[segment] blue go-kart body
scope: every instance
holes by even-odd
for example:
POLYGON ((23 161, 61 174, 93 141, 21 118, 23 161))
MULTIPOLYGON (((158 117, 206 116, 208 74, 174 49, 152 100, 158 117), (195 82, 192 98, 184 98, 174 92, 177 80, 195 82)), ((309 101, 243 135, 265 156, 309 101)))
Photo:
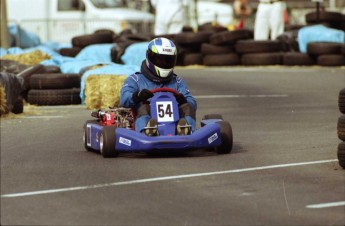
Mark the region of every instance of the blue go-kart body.
MULTIPOLYGON (((134 130, 133 126, 128 126, 128 117, 126 119, 117 113, 109 114, 104 114, 101 118, 98 112, 98 117, 104 120, 98 120, 87 121, 84 126, 84 144, 86 149, 100 151, 103 157, 115 157, 122 152, 150 152, 158 150, 162 151, 200 149, 206 149, 215 148, 220 153, 230 153, 232 146, 232 132, 230 124, 222 119, 221 115, 206 115, 201 122, 201 128, 191 131, 189 135, 176 135, 176 128, 179 117, 179 111, 177 102, 171 90, 164 88, 162 92, 155 92, 150 102, 151 117, 156 119, 158 123, 158 132, 159 136, 148 136, 143 133, 138 132, 134 130), (127 128, 123 128, 125 120, 127 123, 127 128), (112 123, 103 123, 108 120, 112 123)), ((133 121, 136 119, 132 117, 133 121)))

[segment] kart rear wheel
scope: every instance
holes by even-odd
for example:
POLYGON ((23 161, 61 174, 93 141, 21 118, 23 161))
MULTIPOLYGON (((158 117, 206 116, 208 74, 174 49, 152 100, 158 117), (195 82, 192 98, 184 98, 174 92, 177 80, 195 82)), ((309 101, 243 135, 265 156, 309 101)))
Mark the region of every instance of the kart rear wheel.
POLYGON ((218 154, 227 154, 231 152, 233 143, 232 129, 230 123, 226 121, 220 121, 215 123, 217 123, 220 125, 221 133, 221 145, 215 148, 218 154))
POLYGON ((223 119, 222 115, 218 114, 206 114, 208 115, 204 115, 203 120, 208 119, 222 119, 223 121, 223 119))
POLYGON ((84 125, 83 127, 84 131, 83 138, 84 146, 87 151, 93 151, 93 149, 92 148, 87 146, 88 135, 86 134, 88 134, 87 131, 87 124, 98 124, 97 120, 87 120, 84 125))
POLYGON ((100 151, 101 155, 105 158, 117 157, 118 156, 118 152, 115 149, 115 127, 103 127, 100 137, 100 151))

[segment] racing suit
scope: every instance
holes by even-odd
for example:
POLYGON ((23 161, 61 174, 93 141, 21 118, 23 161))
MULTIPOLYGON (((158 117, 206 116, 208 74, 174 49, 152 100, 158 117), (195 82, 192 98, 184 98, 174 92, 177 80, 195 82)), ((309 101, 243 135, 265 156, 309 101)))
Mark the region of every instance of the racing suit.
POLYGON ((135 124, 136 131, 141 132, 144 128, 151 117, 147 111, 142 112, 144 111, 141 109, 145 109, 145 104, 135 102, 132 98, 134 93, 144 89, 152 90, 152 89, 165 87, 174 89, 179 93, 183 94, 187 101, 188 102, 179 106, 180 117, 185 118, 188 124, 192 127, 193 132, 196 128, 195 114, 197 107, 197 103, 193 96, 191 95, 186 83, 182 78, 173 73, 171 73, 168 77, 164 78, 160 78, 152 74, 146 65, 144 60, 141 67, 141 72, 137 72, 131 75, 125 80, 123 85, 121 89, 120 100, 120 105, 123 107, 136 109, 138 115, 136 119, 135 124))

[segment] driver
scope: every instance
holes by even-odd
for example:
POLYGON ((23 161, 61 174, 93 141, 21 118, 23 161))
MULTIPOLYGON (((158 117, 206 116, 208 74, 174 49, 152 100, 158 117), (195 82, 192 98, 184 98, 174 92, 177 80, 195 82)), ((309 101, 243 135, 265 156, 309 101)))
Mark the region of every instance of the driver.
POLYGON ((122 107, 133 108, 137 110, 137 118, 135 124, 136 131, 142 132, 149 136, 155 136, 159 135, 157 129, 158 125, 157 120, 150 117, 150 106, 144 102, 153 97, 152 89, 165 87, 173 89, 179 93, 176 97, 179 108, 180 119, 177 124, 177 135, 186 135, 195 130, 196 126, 195 120, 197 105, 196 101, 190 92, 185 81, 173 72, 177 57, 177 49, 175 45, 171 40, 164 38, 156 38, 150 41, 146 52, 146 60, 143 61, 141 67, 141 71, 131 75, 125 80, 121 89, 120 100, 120 104, 122 107), (188 128, 190 125, 191 129, 188 128))

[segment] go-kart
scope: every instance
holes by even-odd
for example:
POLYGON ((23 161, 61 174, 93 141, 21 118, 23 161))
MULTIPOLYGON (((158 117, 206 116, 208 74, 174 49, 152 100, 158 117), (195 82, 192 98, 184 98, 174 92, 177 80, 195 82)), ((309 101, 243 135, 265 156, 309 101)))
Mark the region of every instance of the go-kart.
POLYGON ((150 91, 155 94, 150 101, 150 107, 151 117, 157 120, 158 124, 158 132, 159 136, 148 136, 135 130, 136 113, 134 109, 128 108, 118 108, 94 111, 90 114, 97 120, 88 120, 84 125, 84 145, 87 151, 95 150, 100 152, 103 157, 115 157, 122 152, 151 152, 159 150, 161 151, 201 149, 214 149, 221 154, 225 154, 231 152, 233 142, 232 129, 229 122, 223 120, 221 115, 215 114, 205 115, 201 121, 201 127, 191 132, 187 135, 176 135, 176 128, 179 117, 179 113, 178 104, 175 97, 178 93, 174 89, 166 88, 158 88, 150 91))

